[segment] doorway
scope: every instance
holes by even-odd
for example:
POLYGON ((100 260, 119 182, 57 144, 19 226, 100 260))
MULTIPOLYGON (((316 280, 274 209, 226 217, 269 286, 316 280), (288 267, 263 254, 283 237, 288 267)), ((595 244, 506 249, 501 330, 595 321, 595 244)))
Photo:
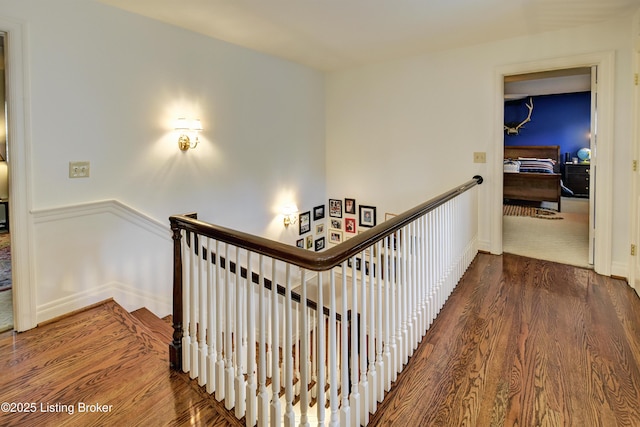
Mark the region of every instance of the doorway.
POLYGON ((490 199, 488 208, 490 225, 490 236, 489 249, 492 254, 503 254, 503 182, 504 166, 501 154, 504 149, 504 77, 511 75, 575 68, 596 66, 598 71, 597 162, 597 172, 591 178, 599 190, 592 217, 594 225, 594 241, 593 268, 597 273, 607 276, 612 274, 613 193, 613 136, 614 122, 613 118, 615 83, 615 51, 606 51, 548 59, 543 59, 497 67, 494 76, 495 97, 494 130, 494 138, 492 166, 492 177, 490 199))
POLYGON ((8 163, 8 149, 7 114, 5 66, 5 46, 6 34, 0 31, 0 332, 13 329, 13 298, 11 260, 11 245, 9 221, 8 163))
POLYGON ((509 191, 504 191, 505 197, 520 194, 521 198, 506 198, 503 222, 503 248, 505 252, 587 268, 593 266, 593 245, 592 218, 595 189, 594 180, 595 151, 592 146, 596 133, 596 67, 579 67, 504 76, 504 109, 505 129, 504 135, 505 159, 522 150, 541 160, 535 161, 512 159, 505 167, 504 181, 509 183, 509 191))

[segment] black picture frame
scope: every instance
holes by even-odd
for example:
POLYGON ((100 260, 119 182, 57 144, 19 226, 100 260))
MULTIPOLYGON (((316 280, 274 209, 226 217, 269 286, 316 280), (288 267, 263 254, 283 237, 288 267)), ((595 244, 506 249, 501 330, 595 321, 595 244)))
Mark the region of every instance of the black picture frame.
POLYGON ((331 217, 338 218, 342 218, 342 200, 338 199, 329 199, 329 216, 331 217))
POLYGON ((359 226, 364 227, 374 227, 376 224, 376 207, 360 205, 359 208, 359 226))
POLYGON ((344 201, 344 212, 347 214, 354 214, 355 216, 356 210, 356 200, 352 198, 345 198, 344 201))
POLYGON ((325 237, 322 237, 315 240, 315 242, 314 247, 316 252, 319 251, 323 250, 325 247, 325 237))
POLYGON ((301 213, 298 220, 299 224, 299 234, 301 235, 306 233, 310 231, 311 229, 311 215, 310 211, 306 211, 308 212, 301 213))
POLYGON ((325 216, 325 205, 320 205, 313 208, 313 219, 317 221, 318 220, 323 219, 325 216))
POLYGON ((303 238, 296 240, 296 247, 304 249, 305 247, 305 245, 304 238, 303 238))

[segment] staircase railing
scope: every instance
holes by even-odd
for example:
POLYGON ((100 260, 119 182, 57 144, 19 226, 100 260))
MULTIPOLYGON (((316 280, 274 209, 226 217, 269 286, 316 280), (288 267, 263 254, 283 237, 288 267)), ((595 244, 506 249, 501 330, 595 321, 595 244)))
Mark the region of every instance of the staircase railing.
POLYGON ((171 216, 170 220, 174 238, 173 340, 170 346, 170 362, 173 369, 186 371, 248 426, 285 425, 365 425, 405 365, 460 278, 477 253, 477 194, 468 190, 482 183, 482 177, 476 175, 472 180, 322 252, 314 252, 200 221, 195 214, 171 216))

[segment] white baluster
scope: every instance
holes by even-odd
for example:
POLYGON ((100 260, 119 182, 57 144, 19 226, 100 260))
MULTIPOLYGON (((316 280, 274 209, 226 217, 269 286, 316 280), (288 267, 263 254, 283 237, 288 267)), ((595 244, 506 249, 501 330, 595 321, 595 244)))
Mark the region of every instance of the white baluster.
POLYGON ((185 373, 190 371, 191 363, 191 357, 190 353, 191 349, 190 324, 191 317, 190 316, 191 308, 190 304, 191 298, 191 281, 190 268, 192 255, 189 247, 187 243, 187 239, 190 238, 190 232, 185 231, 183 238, 182 236, 181 244, 182 248, 183 268, 182 280, 183 286, 182 292, 183 310, 183 316, 182 361, 182 368, 185 373))
POLYGON ((370 398, 369 395, 369 388, 367 370, 367 353, 368 309, 367 291, 370 284, 368 281, 367 268, 366 251, 363 251, 361 255, 362 258, 360 275, 361 279, 360 290, 361 288, 360 299, 360 303, 361 309, 359 319, 360 319, 359 326, 359 364, 360 370, 359 383, 360 407, 359 405, 360 417, 360 422, 364 425, 368 424, 370 398))
POLYGON ((240 261, 240 248, 236 246, 236 255, 235 259, 236 267, 236 324, 234 337, 235 339, 236 375, 234 388, 236 393, 236 399, 235 410, 236 418, 241 418, 244 416, 246 407, 245 394, 244 365, 244 354, 243 350, 244 330, 243 313, 244 315, 244 293, 244 289, 242 275, 242 264, 240 261))
POLYGON ((223 345, 224 339, 223 330, 225 321, 227 314, 227 305, 224 304, 225 298, 225 283, 221 276, 223 272, 221 268, 222 257, 220 254, 220 244, 216 240, 215 248, 216 258, 214 268, 214 278, 216 289, 216 350, 217 354, 216 361, 216 379, 217 379, 215 395, 216 400, 220 402, 225 398, 225 363, 223 351, 223 345))
POLYGON ((391 353, 391 382, 395 381, 401 365, 399 350, 400 345, 400 324, 398 320, 400 314, 398 281, 399 275, 397 268, 399 264, 399 259, 398 249, 400 245, 401 234, 398 230, 392 237, 389 248, 390 268, 390 292, 391 296, 390 301, 390 307, 391 353))
MULTIPOLYGON (((207 375, 206 366, 208 348, 206 340, 207 336, 208 315, 207 308, 208 297, 207 278, 206 273, 209 262, 209 254, 205 252, 207 246, 202 244, 204 242, 200 242, 199 246, 198 273, 199 295, 198 337, 199 345, 199 362, 198 383, 201 387, 206 384, 207 375)), ((208 242, 208 238, 205 238, 205 243, 208 242)))
POLYGON ((341 354, 342 358, 341 365, 341 372, 342 376, 341 385, 342 402, 340 412, 340 426, 349 426, 351 422, 351 417, 349 403, 349 392, 350 386, 349 382, 348 353, 347 349, 348 347, 348 308, 346 266, 347 262, 345 261, 342 265, 342 294, 341 333, 341 354))
POLYGON ((294 391, 293 387, 294 375, 294 364, 292 352, 292 343, 293 325, 291 299, 291 276, 290 265, 286 264, 286 280, 285 303, 284 309, 286 329, 285 336, 285 344, 282 352, 285 366, 285 395, 286 401, 284 423, 285 427, 295 427, 295 416, 293 407, 294 391))
MULTIPOLYGON (((309 331, 308 335, 310 338, 310 354, 309 353, 310 360, 308 364, 310 371, 310 384, 312 384, 310 392, 311 401, 312 400, 317 398, 317 332, 315 327, 317 316, 317 310, 312 310, 308 309, 308 317, 309 331)), ((316 276, 317 281, 318 276, 316 276)))
POLYGON ((266 315, 267 307, 264 272, 263 255, 259 255, 259 281, 258 285, 259 293, 259 350, 258 357, 259 361, 258 368, 258 381, 257 412, 257 418, 259 425, 263 427, 268 425, 269 407, 269 398, 266 387, 267 366, 266 353, 266 335, 268 327, 266 315))
POLYGON ((231 260, 229 254, 229 244, 225 244, 225 281, 224 285, 226 294, 226 307, 227 315, 225 319, 225 346, 224 350, 225 358, 225 383, 226 387, 225 394, 225 408, 230 411, 235 405, 235 384, 233 360, 233 344, 232 340, 233 334, 233 316, 234 316, 232 296, 233 296, 231 277, 231 260))
POLYGON ((411 341, 411 356, 417 348, 421 336, 418 318, 419 297, 418 290, 418 270, 419 266, 418 262, 419 258, 418 251, 418 247, 417 226, 416 221, 411 223, 411 229, 412 237, 410 242, 412 247, 410 260, 411 266, 411 291, 410 308, 412 316, 411 323, 412 330, 411 341))
POLYGON ((190 354, 191 358, 190 363, 190 378, 193 379, 198 376, 198 356, 199 350, 197 333, 198 327, 198 259, 201 252, 198 248, 198 235, 194 233, 191 243, 190 282, 190 339, 191 345, 190 354))
MULTIPOLYGON (((254 298, 254 285, 252 281, 252 272, 251 257, 252 253, 248 251, 247 260, 247 277, 245 290, 247 297, 246 303, 247 329, 248 334, 247 345, 247 367, 246 371, 247 375, 245 400, 246 398, 246 425, 251 426, 255 425, 257 417, 256 397, 257 385, 255 376, 256 370, 256 339, 255 332, 257 326, 255 316, 256 309, 254 298)), ((261 329, 264 329, 261 324, 261 329)))
POLYGON ((377 285, 377 278, 380 274, 380 266, 374 258, 374 252, 378 253, 376 245, 369 248, 369 287, 368 297, 369 307, 368 311, 369 315, 369 331, 368 336, 369 338, 367 346, 368 350, 368 360, 369 364, 368 369, 368 410, 366 416, 367 423, 369 418, 369 413, 375 413, 377 406, 377 400, 378 390, 376 366, 376 346, 378 339, 377 335, 378 327, 376 323, 376 305, 375 305, 377 285))
POLYGON ((325 334, 323 287, 323 272, 318 272, 317 280, 318 296, 316 315, 317 321, 316 325, 317 349, 316 354, 317 376, 316 374, 317 381, 315 385, 317 392, 316 400, 317 410, 318 426, 323 426, 325 418, 325 386, 326 382, 325 371, 325 351, 326 349, 325 334))
POLYGON ((384 301, 384 346, 383 350, 384 380, 384 390, 386 391, 390 390, 392 381, 393 362, 391 346, 392 332, 390 302, 392 297, 390 292, 391 282, 390 250, 389 246, 391 243, 392 236, 387 236, 384 240, 383 262, 384 268, 383 272, 384 278, 384 292, 385 296, 384 301))
POLYGON ((309 427, 308 417, 309 399, 308 393, 309 375, 307 363, 309 359, 309 332, 307 314, 308 310, 306 305, 307 301, 307 287, 305 275, 306 271, 304 268, 301 274, 301 301, 298 308, 299 312, 299 331, 298 338, 300 353, 299 358, 300 382, 300 427, 309 427))
POLYGON ((330 310, 329 319, 329 369, 330 403, 331 416, 330 417, 330 427, 338 427, 339 420, 338 381, 337 353, 338 351, 336 331, 337 326, 336 317, 336 312, 337 308, 336 297, 335 270, 330 270, 330 301, 329 306, 330 310))
POLYGON ((271 346, 276 345, 275 353, 272 358, 272 373, 271 377, 272 381, 272 395, 270 407, 270 419, 272 427, 279 427, 281 423, 282 411, 279 397, 280 385, 280 369, 278 352, 279 342, 279 314, 276 269, 277 265, 275 259, 272 259, 272 278, 271 301, 271 317, 272 337, 271 346))
POLYGON ((355 255, 352 259, 351 277, 352 281, 351 291, 352 301, 350 326, 351 332, 351 360, 350 364, 351 378, 351 387, 350 402, 352 421, 353 426, 359 426, 361 417, 359 388, 358 351, 358 335, 360 332, 358 326, 358 316, 359 318, 358 305, 357 278, 356 258, 355 255))
POLYGON ((215 315, 218 309, 216 301, 217 295, 217 286, 215 274, 215 265, 217 253, 214 253, 212 247, 212 239, 207 238, 207 252, 208 256, 207 271, 208 306, 207 308, 208 318, 207 339, 209 346, 206 364, 207 368, 207 392, 210 394, 214 393, 216 385, 216 344, 217 334, 216 319, 215 315))
MULTIPOLYGON (((385 373, 384 366, 383 347, 385 340, 385 330, 383 327, 383 319, 388 315, 384 312, 382 295, 383 283, 383 274, 382 253, 383 241, 376 242, 376 253, 375 257, 376 269, 376 307, 375 311, 376 323, 376 356, 375 360, 377 381, 375 387, 377 387, 376 400, 379 403, 383 401, 385 388, 385 373)), ((384 275, 386 276, 388 271, 384 269, 384 275)), ((377 403, 372 406, 377 409, 377 403)))

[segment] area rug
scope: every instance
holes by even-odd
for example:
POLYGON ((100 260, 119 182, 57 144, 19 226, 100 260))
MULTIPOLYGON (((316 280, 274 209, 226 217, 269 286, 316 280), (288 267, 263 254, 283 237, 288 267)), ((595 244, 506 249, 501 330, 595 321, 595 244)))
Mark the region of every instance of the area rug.
POLYGON ((5 292, 0 292, 0 333, 9 330, 13 328, 13 311, 12 290, 9 290, 5 292))
POLYGON ((12 288, 12 284, 11 263, 10 240, 10 233, 0 234, 0 292, 5 291, 12 288))
POLYGON ((527 206, 516 205, 512 205, 505 204, 503 207, 503 215, 508 216, 521 216, 537 218, 548 219, 564 219, 555 211, 550 209, 527 206))

